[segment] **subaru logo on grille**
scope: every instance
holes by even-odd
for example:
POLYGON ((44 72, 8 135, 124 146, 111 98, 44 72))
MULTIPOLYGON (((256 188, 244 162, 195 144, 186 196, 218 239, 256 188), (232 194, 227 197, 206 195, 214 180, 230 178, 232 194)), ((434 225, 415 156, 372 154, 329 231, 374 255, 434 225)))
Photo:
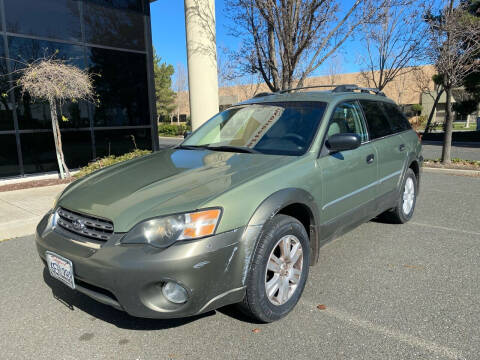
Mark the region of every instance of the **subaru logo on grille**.
POLYGON ((77 220, 74 220, 72 224, 74 228, 74 229, 79 230, 83 230, 85 228, 85 224, 79 219, 75 219, 77 220))

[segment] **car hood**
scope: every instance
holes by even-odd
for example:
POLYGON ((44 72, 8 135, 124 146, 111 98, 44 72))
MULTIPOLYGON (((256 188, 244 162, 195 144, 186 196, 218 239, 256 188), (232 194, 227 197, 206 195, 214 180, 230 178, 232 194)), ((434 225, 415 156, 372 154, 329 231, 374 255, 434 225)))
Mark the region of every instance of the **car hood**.
POLYGON ((126 232, 139 222, 152 217, 198 209, 202 204, 231 189, 249 180, 293 161, 297 157, 242 153, 222 152, 206 150, 167 149, 134 160, 112 166, 77 181, 70 185, 59 198, 58 205, 74 211, 113 220, 116 232, 126 232))

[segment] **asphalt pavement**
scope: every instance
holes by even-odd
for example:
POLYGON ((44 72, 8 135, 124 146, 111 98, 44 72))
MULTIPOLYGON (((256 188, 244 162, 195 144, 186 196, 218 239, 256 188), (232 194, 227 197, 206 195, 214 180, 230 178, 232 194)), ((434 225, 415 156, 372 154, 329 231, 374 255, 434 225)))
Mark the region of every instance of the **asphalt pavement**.
POLYGON ((6 359, 292 359, 478 359, 480 352, 480 196, 480 178, 436 174, 424 172, 421 191, 414 218, 407 225, 395 225, 371 221, 323 247, 319 264, 311 268, 308 283, 301 300, 293 312, 283 320, 270 324, 257 324, 240 315, 231 306, 194 318, 171 320, 151 320, 134 318, 70 290, 48 275, 36 253, 33 236, 0 242, 0 358, 6 359))
MULTIPOLYGON (((457 143, 452 146, 451 153, 451 158, 457 158, 465 160, 475 160, 480 161, 480 143, 457 143)), ((422 146, 423 158, 433 160, 441 158, 443 144, 440 142, 423 142, 422 146)))

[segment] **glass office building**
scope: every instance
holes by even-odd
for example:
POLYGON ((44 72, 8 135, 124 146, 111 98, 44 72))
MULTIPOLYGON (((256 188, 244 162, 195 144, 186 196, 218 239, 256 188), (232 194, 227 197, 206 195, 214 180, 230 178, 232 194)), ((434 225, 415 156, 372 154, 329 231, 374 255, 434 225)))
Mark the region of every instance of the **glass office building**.
POLYGON ((135 148, 150 149, 158 147, 156 124, 149 4, 148 0, 0 0, 0 26, 2 37, 0 43, 0 178, 58 171, 51 127, 50 109, 48 103, 36 100, 16 89, 12 90, 15 83, 16 72, 34 59, 52 55, 94 73, 95 89, 100 101, 99 105, 82 102, 65 103, 59 111, 69 121, 60 121, 64 151, 67 164, 71 169, 83 166, 93 159, 111 154, 116 155, 124 153, 135 148))

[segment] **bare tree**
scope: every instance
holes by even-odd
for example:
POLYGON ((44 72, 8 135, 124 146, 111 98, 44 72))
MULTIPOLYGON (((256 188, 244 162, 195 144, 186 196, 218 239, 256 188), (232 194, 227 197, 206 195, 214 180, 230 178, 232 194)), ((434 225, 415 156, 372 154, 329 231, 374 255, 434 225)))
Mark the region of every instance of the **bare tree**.
POLYGON ((425 127, 424 134, 428 133, 434 126, 432 122, 436 112, 436 108, 444 91, 442 84, 443 80, 438 74, 432 75, 423 69, 419 68, 415 73, 415 86, 420 94, 424 94, 428 96, 432 99, 433 103, 432 107, 429 114, 425 127))
POLYGON ((333 85, 337 83, 337 79, 339 74, 342 73, 342 59, 341 55, 337 53, 338 54, 332 55, 328 61, 327 68, 327 73, 329 84, 329 85, 333 85))
POLYGON ((58 121, 57 106, 60 106, 67 101, 77 101, 82 100, 95 101, 95 97, 92 78, 93 75, 74 66, 68 64, 63 60, 51 58, 41 58, 25 65, 25 67, 15 72, 20 73, 15 86, 20 88, 23 94, 28 93, 32 97, 41 100, 47 100, 50 106, 51 119, 58 165, 61 178, 70 177, 70 173, 65 161, 63 152, 61 134, 58 121))
POLYGON ((356 29, 363 23, 374 21, 380 7, 386 0, 356 0, 351 3, 335 0, 226 0, 226 7, 235 27, 231 30, 232 34, 242 39, 242 45, 239 51, 232 53, 242 73, 259 73, 272 92, 292 87, 294 82, 298 80, 297 87, 303 86, 305 79, 315 71, 332 55, 339 49, 356 29))
POLYGON ((423 18, 425 12, 423 0, 408 0, 400 1, 386 0, 380 8, 378 21, 374 23, 366 23, 361 26, 362 32, 362 43, 365 54, 362 60, 363 67, 361 74, 366 83, 370 86, 383 90, 385 86, 396 78, 416 69, 415 65, 424 57, 423 45, 425 44, 425 36, 426 24, 423 18))
POLYGON ((465 77, 473 71, 478 70, 480 65, 474 58, 476 54, 480 51, 480 22, 466 10, 463 3, 454 8, 454 0, 449 0, 438 16, 429 15, 427 19, 429 26, 429 39, 428 54, 442 78, 442 84, 446 94, 446 112, 444 141, 442 153, 442 163, 451 163, 451 146, 453 125, 452 102, 452 89, 461 86, 465 77))
POLYGON ((178 125, 180 121, 180 109, 184 104, 184 97, 179 95, 187 90, 188 76, 187 71, 185 67, 182 63, 178 63, 176 68, 175 75, 174 86, 174 90, 177 94, 176 98, 177 120, 178 125))

